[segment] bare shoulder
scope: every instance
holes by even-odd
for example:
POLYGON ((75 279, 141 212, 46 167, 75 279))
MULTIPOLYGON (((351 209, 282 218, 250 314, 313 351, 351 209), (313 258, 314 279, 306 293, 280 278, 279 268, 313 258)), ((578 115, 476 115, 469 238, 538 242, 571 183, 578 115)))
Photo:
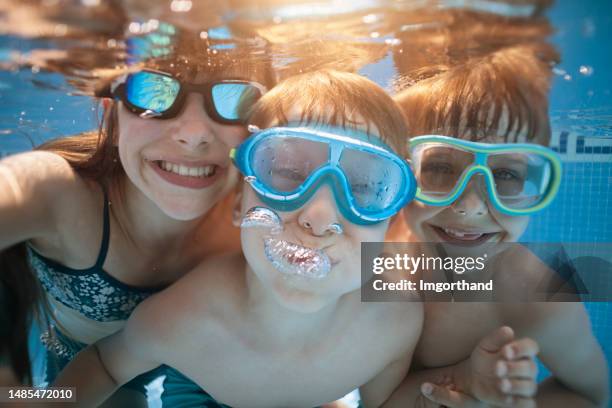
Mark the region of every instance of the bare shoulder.
POLYGON ((578 300, 568 282, 565 282, 563 278, 526 247, 517 244, 496 258, 493 267, 495 272, 494 279, 494 285, 500 300, 561 301, 573 301, 578 300))
POLYGON ((379 302, 362 302, 362 309, 368 309, 369 313, 363 313, 370 319, 369 326, 381 332, 388 333, 387 338, 392 339, 400 348, 411 347, 415 345, 421 333, 424 316, 423 304, 416 294, 408 293, 403 301, 379 302))
POLYGON ((95 205, 95 187, 85 181, 76 173, 65 159, 54 153, 42 151, 33 151, 8 157, 0 161, 0 208, 4 216, 0 221, 3 227, 9 230, 15 229, 17 242, 35 237, 53 237, 57 242, 57 234, 63 235, 58 229, 64 219, 73 220, 76 213, 85 216, 91 212, 85 211, 95 205))
POLYGON ((71 184, 71 182, 75 182, 78 177, 66 159, 52 152, 38 150, 14 155, 8 157, 0 161, 0 165, 5 171, 9 171, 14 178, 24 185, 39 185, 44 188, 43 183, 46 185, 50 183, 54 187, 71 184))
POLYGON ((519 335, 532 337, 537 340, 549 339, 557 342, 559 334, 565 336, 566 332, 579 333, 585 334, 590 331, 590 323, 588 315, 582 303, 578 302, 528 302, 520 303, 504 303, 502 309, 504 319, 519 335))
POLYGON ((133 314, 133 318, 158 334, 157 342, 161 344, 173 344, 176 338, 187 336, 202 335, 211 324, 224 320, 224 315, 235 304, 242 286, 241 278, 244 266, 244 262, 241 254, 234 253, 207 259, 187 274, 164 290, 141 303, 133 314))
MULTIPOLYGON (((94 183, 86 181, 73 169, 66 159, 54 153, 45 151, 34 151, 7 157, 0 161, 0 183, 7 184, 7 188, 14 192, 18 191, 22 204, 37 203, 56 210, 66 209, 66 202, 81 203, 91 201, 92 191, 97 188, 94 183)), ((68 205, 68 210, 72 209, 68 205)))
POLYGON ((196 294, 205 295, 212 301, 218 298, 220 293, 225 293, 226 295, 235 294, 235 291, 239 289, 244 279, 245 261, 241 252, 233 252, 231 253, 208 257, 175 284, 174 283, 175 290, 184 293, 196 294))

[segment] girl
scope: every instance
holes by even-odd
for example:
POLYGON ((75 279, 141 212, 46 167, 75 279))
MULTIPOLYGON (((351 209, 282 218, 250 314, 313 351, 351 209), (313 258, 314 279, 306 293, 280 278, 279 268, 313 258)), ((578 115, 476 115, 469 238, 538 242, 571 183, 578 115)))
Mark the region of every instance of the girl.
MULTIPOLYGON (((10 248, 19 260, 26 260, 40 281, 53 315, 50 329, 41 337, 48 349, 46 381, 51 381, 59 370, 84 346, 120 329, 138 303, 175 280, 210 254, 237 247, 238 237, 223 203, 234 186, 237 174, 230 164, 228 152, 246 136, 243 113, 264 93, 270 70, 237 51, 200 64, 192 57, 189 63, 179 52, 172 58, 135 67, 112 80, 97 92, 103 97, 104 117, 99 131, 51 141, 31 152, 6 158, 0 164, 0 249, 10 248), (242 58, 238 68, 234 58, 242 58)), ((22 270, 17 278, 26 279, 28 271, 22 270)))

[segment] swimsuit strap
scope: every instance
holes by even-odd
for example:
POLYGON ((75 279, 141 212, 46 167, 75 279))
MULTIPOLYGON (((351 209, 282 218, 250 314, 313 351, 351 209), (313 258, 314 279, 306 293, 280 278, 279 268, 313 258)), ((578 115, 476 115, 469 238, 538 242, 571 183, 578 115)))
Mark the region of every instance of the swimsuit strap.
POLYGON ((103 192, 104 197, 103 220, 103 235, 100 249, 94 268, 98 269, 102 269, 104 263, 108 252, 110 237, 110 226, 109 203, 108 196, 106 188, 104 185, 101 185, 103 192))

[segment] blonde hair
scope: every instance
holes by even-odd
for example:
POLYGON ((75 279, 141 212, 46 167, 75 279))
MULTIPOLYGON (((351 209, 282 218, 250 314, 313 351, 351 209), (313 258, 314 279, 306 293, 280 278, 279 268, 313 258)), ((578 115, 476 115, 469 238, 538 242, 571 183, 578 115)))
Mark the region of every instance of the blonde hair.
POLYGON ((400 110, 391 97, 379 86, 365 77, 356 74, 327 69, 323 69, 291 77, 280 83, 258 101, 249 112, 249 123, 262 128, 273 124, 281 126, 288 123, 287 114, 296 107, 301 108, 300 124, 325 124, 347 128, 355 128, 358 124, 352 118, 356 116, 363 118, 368 130, 375 126, 381 138, 399 151, 403 149, 407 130, 405 120, 400 110))
POLYGON ((520 134, 526 131, 527 139, 544 136, 543 140, 548 140, 551 133, 548 114, 548 95, 551 73, 551 62, 557 56, 551 45, 543 44, 523 45, 501 49, 483 57, 475 58, 432 77, 421 81, 398 94, 395 98, 409 121, 409 135, 414 136, 433 133, 477 140, 494 135, 502 135, 506 141, 516 140, 520 134))

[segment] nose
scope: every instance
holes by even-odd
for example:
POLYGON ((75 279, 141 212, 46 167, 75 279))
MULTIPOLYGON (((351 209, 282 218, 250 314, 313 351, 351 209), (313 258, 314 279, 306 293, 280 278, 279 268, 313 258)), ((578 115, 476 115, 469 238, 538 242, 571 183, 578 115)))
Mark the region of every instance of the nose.
POLYGON ((484 181, 480 175, 475 175, 469 182, 462 194, 451 206, 451 209, 457 214, 463 216, 481 216, 488 213, 487 195, 486 188, 484 184, 484 181))
POLYGON ((216 135, 215 133, 216 129, 214 121, 208 115, 204 107, 204 100, 202 95, 196 94, 188 94, 182 111, 178 117, 177 128, 174 133, 174 139, 184 147, 192 149, 204 148, 215 139, 216 135))
POLYGON ((300 210, 298 217, 298 222, 302 229, 308 234, 319 237, 328 236, 341 233, 342 229, 337 209, 336 202, 331 189, 327 184, 319 187, 318 191, 314 195, 300 210))

